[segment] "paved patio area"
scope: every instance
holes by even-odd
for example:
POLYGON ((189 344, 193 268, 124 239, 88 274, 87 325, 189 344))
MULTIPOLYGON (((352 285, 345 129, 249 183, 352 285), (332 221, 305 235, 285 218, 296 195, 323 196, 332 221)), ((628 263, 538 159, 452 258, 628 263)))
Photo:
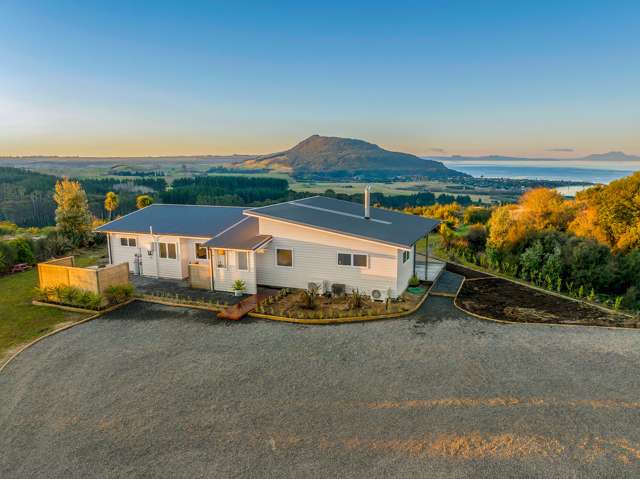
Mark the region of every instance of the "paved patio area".
POLYGON ((228 305, 233 305, 238 303, 249 295, 237 297, 232 293, 191 288, 187 281, 170 279, 154 278, 136 275, 130 275, 130 280, 139 293, 157 296, 171 296, 175 297, 177 295, 181 298, 185 299, 224 303, 228 305))

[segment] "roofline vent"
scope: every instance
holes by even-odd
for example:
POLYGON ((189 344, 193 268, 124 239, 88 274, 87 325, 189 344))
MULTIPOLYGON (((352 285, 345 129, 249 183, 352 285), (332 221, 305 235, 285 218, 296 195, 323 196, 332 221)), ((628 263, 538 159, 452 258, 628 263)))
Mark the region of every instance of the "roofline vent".
POLYGON ((371 185, 366 185, 364 191, 364 218, 366 219, 370 219, 370 195, 371 185))

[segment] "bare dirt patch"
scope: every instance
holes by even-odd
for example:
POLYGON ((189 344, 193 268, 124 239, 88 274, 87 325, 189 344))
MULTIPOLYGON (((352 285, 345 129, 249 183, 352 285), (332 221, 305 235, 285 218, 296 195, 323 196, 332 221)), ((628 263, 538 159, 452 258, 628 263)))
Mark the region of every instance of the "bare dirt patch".
POLYGON ((488 277, 465 281, 455 303, 462 308, 472 313, 493 319, 518 322, 561 324, 570 324, 640 328, 640 320, 593 306, 547 293, 499 278, 488 277))
POLYGON ((466 279, 487 278, 493 277, 490 274, 468 268, 456 264, 450 263, 446 263, 446 270, 456 274, 463 275, 466 279))

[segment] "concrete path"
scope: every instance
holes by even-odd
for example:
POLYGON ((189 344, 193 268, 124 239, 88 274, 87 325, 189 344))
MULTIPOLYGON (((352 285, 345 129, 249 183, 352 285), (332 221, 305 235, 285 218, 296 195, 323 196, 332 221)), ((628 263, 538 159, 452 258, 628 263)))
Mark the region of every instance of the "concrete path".
POLYGON ((213 319, 209 312, 136 303, 42 341, 19 356, 0 375, 0 477, 97 478, 135 477, 366 478, 388 477, 453 478, 635 478, 640 477, 640 334, 634 331, 528 325, 504 325, 472 319, 452 307, 450 298, 430 297, 414 318, 333 326, 310 326, 248 319, 234 323, 213 319))
POLYGON ((440 276, 431 290, 431 294, 438 296, 438 295, 455 297, 461 284, 465 278, 462 276, 445 270, 440 276))

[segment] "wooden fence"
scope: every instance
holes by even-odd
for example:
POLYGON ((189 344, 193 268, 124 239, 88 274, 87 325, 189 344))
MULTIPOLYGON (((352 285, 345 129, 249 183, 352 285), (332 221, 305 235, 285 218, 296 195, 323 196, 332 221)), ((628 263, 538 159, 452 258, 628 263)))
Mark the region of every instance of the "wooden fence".
POLYGON ((194 288, 203 289, 210 289, 211 285, 211 278, 210 269, 209 265, 193 264, 189 264, 189 279, 190 287, 194 288))
POLYGON ((74 257, 69 257, 51 260, 37 265, 40 288, 54 287, 60 285, 69 286, 73 286, 83 290, 90 291, 101 295, 105 290, 111 286, 129 283, 129 268, 128 263, 123 263, 116 265, 109 265, 100 268, 94 267, 83 268, 75 267, 74 257))

